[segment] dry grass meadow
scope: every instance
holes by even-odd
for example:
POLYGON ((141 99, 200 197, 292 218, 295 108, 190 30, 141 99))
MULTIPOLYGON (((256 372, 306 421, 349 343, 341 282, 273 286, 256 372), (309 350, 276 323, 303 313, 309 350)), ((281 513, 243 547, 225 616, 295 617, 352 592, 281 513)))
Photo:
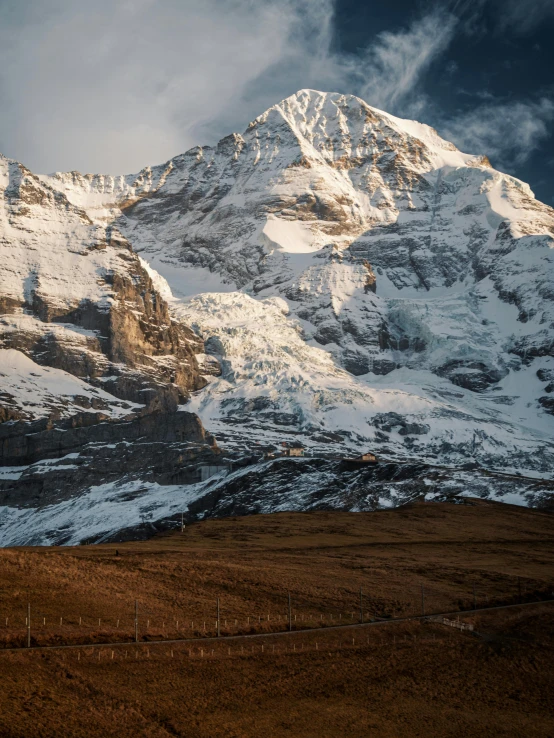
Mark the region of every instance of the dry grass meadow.
POLYGON ((25 617, 31 604, 31 645, 82 644, 79 649, 0 652, 0 734, 1 738, 135 736, 205 738, 219 736, 353 736, 544 737, 554 735, 554 604, 523 606, 526 601, 549 597, 554 589, 554 516, 548 513, 470 499, 462 505, 423 503, 395 510, 372 513, 287 513, 201 522, 176 533, 143 542, 67 548, 0 549, 0 648, 24 646, 27 635, 25 617), (386 619, 421 613, 423 589, 426 613, 519 602, 518 608, 463 614, 462 621, 474 624, 474 635, 429 620, 387 624, 386 619), (251 638, 214 640, 219 597, 221 635, 260 634, 251 638), (382 624, 353 627, 360 620, 360 587, 364 620, 380 618, 382 624), (138 604, 140 645, 133 644, 135 599, 138 604), (294 633, 287 636, 288 592, 291 596, 294 633), (198 638, 190 643, 154 643, 181 638, 198 638), (123 645, 92 647, 85 644, 111 642, 123 645))

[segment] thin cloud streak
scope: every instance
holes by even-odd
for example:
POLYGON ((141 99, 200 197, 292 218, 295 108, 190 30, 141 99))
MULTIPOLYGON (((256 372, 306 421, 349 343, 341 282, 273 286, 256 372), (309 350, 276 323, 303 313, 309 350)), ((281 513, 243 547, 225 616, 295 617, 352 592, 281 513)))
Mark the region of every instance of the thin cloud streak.
POLYGON ((522 35, 530 32, 543 22, 554 17, 554 4, 553 0, 496 0, 498 11, 498 29, 502 32, 509 30, 517 34, 522 35))
MULTIPOLYGON (((366 50, 361 69, 358 75, 366 80, 361 86, 361 94, 375 106, 380 107, 390 112, 404 112, 407 104, 413 105, 420 81, 433 62, 446 51, 454 35, 457 21, 453 15, 437 10, 417 20, 407 29, 395 33, 387 31, 379 35, 373 45, 366 50)), ((420 100, 417 108, 422 108, 420 100)))
POLYGON ((440 128, 440 133, 455 143, 463 150, 471 152, 486 153, 491 159, 494 166, 506 171, 513 171, 515 166, 523 164, 550 133, 549 127, 554 119, 554 102, 546 97, 536 101, 498 102, 486 103, 449 121, 444 121, 440 128))

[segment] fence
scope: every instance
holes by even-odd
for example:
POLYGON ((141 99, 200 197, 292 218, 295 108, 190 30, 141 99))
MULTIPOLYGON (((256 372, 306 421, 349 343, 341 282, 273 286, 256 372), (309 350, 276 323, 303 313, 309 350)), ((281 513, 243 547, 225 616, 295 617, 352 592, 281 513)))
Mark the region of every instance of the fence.
POLYGON ((280 608, 246 615, 228 610, 223 598, 215 598, 212 613, 168 612, 139 601, 106 617, 99 616, 52 613, 52 609, 33 603, 10 614, 0 613, 0 644, 5 648, 14 647, 60 645, 81 645, 107 642, 141 642, 253 635, 312 630, 372 622, 394 622, 401 618, 415 618, 428 617, 438 612, 447 613, 527 601, 546 600, 551 596, 552 587, 504 598, 491 598, 473 588, 470 597, 449 598, 427 586, 421 586, 407 591, 400 614, 383 610, 381 604, 360 590, 357 603, 350 602, 350 608, 329 608, 328 603, 318 608, 310 599, 298 594, 287 596, 280 608))
MULTIPOLYGON (((348 627, 343 631, 320 631, 313 633, 302 631, 295 632, 293 638, 277 638, 273 636, 248 636, 244 639, 238 638, 232 642, 214 639, 201 643, 149 643, 109 644, 48 647, 64 661, 91 661, 102 663, 126 660, 143 660, 170 658, 183 658, 191 661, 198 660, 295 655, 315 653, 319 651, 332 652, 342 651, 353 652, 360 651, 370 654, 382 654, 385 649, 392 650, 435 645, 442 646, 455 640, 453 633, 441 632, 411 632, 394 635, 389 632, 385 639, 373 633, 369 634, 351 631, 348 627)), ((9 650, 21 654, 29 653, 28 649, 21 648, 9 650)), ((413 628, 415 622, 404 622, 398 625, 413 628)))

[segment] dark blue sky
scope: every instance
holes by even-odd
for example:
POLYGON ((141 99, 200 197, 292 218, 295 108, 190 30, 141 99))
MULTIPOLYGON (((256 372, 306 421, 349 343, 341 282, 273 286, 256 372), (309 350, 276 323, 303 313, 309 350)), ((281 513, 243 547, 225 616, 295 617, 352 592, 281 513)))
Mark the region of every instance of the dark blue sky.
MULTIPOLYGON (((459 17, 458 28, 444 53, 435 59, 420 82, 421 88, 432 103, 430 110, 423 109, 419 118, 441 130, 441 118, 453 119, 478 108, 488 101, 496 105, 517 104, 522 102, 531 106, 538 100, 554 100, 554 0, 535 3, 531 0, 514 0, 520 7, 510 6, 510 2, 434 3, 415 3, 404 0, 391 0, 378 4, 364 0, 337 0, 335 15, 335 44, 342 51, 358 53, 371 42, 371 37, 406 25, 439 6, 459 17)), ((544 120, 546 135, 537 137, 535 150, 510 157, 508 151, 497 157, 494 151, 488 153, 493 165, 529 183, 539 199, 554 206, 554 114, 544 120)), ((514 132, 522 122, 519 118, 513 122, 514 132)), ((525 146, 524 134, 520 145, 525 146)))

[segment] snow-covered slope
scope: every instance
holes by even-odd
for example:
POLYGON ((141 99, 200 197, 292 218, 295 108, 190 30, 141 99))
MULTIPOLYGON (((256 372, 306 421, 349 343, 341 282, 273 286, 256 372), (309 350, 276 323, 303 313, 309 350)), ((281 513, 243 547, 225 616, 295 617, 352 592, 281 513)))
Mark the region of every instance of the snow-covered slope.
MULTIPOLYGON (((60 477, 67 480, 78 478, 85 461, 79 454, 68 454, 64 458, 36 463, 26 467, 0 467, 0 542, 4 545, 70 545, 148 537, 159 531, 180 528, 182 512, 187 521, 205 518, 287 511, 326 510, 370 511, 400 506, 420 499, 456 502, 462 496, 540 507, 551 504, 554 487, 538 480, 484 472, 442 468, 420 463, 382 463, 377 467, 345 471, 338 460, 316 458, 271 460, 241 468, 227 475, 220 473, 205 481, 183 485, 127 474, 114 481, 102 479, 92 482, 83 478, 78 494, 60 497, 47 506, 34 499, 23 505, 5 504, 2 487, 14 489, 40 481, 47 487, 60 477)), ((144 445, 137 444, 139 453, 145 453, 144 445)), ((110 452, 115 456, 122 449, 118 447, 110 452)))
POLYGON ((265 432, 274 439, 294 430, 316 443, 323 439, 457 462, 471 457, 482 464, 550 473, 554 467, 552 381, 554 377, 554 210, 535 200, 527 184, 492 169, 486 157, 463 154, 427 126, 388 115, 353 97, 305 90, 283 101, 252 122, 243 135, 232 134, 213 148, 196 148, 162 165, 127 178, 56 174, 47 181, 98 223, 114 220, 125 237, 167 284, 157 281, 176 315, 193 324, 223 367, 223 374, 192 401, 207 425, 218 432, 265 432))
POLYGON ((122 417, 143 407, 135 403, 124 402, 104 391, 60 369, 41 366, 21 352, 11 349, 0 349, 0 378, 1 388, 0 397, 5 409, 18 410, 21 418, 31 419, 51 416, 62 417, 69 417, 86 409, 100 410, 112 418, 122 417))
MULTIPOLYGON (((102 389, 106 414, 115 419, 126 401, 133 416, 151 401, 174 407, 191 396, 188 406, 225 447, 239 449, 264 441, 301 440, 316 453, 371 448, 392 458, 455 465, 471 463, 537 478, 554 476, 554 210, 535 200, 529 186, 492 168, 485 156, 464 154, 426 125, 396 118, 352 96, 303 90, 266 111, 241 134, 228 135, 215 148, 199 147, 133 176, 83 175, 76 172, 36 176, 17 163, 0 158, 0 187, 5 195, 0 211, 0 347, 24 354, 38 364, 73 375, 90 386, 84 406, 102 389)), ((0 375, 4 419, 50 416, 55 406, 60 417, 73 413, 73 386, 53 397, 54 377, 37 372, 35 401, 26 403, 27 372, 19 384, 9 370, 0 375)), ((142 478, 139 470, 123 484, 142 478)))
MULTIPOLYGON (((159 393, 185 399, 189 390, 203 386, 195 356, 202 343, 187 327, 171 318, 167 305, 154 288, 147 270, 130 245, 112 223, 94 223, 84 209, 68 200, 66 196, 16 162, 0 157, 0 343, 0 348, 21 352, 34 361, 78 377, 85 382, 107 390, 120 399, 145 406, 159 393)), ((49 394, 48 413, 39 407, 40 401, 27 403, 19 393, 11 394, 11 384, 0 377, 3 405, 21 417, 32 418, 55 412, 54 396, 49 394)), ((59 412, 64 414, 66 392, 58 381, 60 390, 59 412)))

